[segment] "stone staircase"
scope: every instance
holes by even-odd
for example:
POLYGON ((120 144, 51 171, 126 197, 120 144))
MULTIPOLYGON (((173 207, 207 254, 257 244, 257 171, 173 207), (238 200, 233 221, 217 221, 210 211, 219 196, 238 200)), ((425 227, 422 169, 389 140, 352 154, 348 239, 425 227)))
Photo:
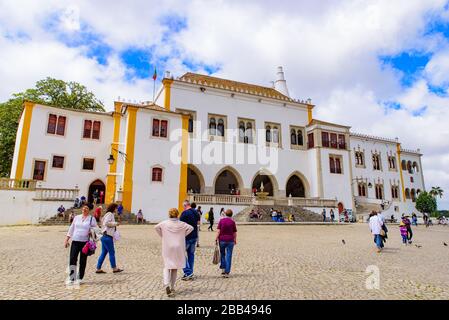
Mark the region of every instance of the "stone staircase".
POLYGON ((384 206, 383 210, 380 203, 358 202, 356 206, 356 214, 358 219, 357 220, 363 221, 363 217, 367 218, 372 211, 381 212, 387 212, 392 207, 393 203, 394 202, 390 201, 384 206))
MULTIPOLYGON (((76 208, 70 208, 65 211, 63 218, 56 215, 48 219, 39 222, 40 225, 47 225, 45 226, 54 225, 69 225, 69 218, 71 213, 74 212, 75 216, 81 214, 81 208, 74 209, 76 208)), ((137 224, 137 218, 135 214, 124 210, 120 220, 120 225, 130 225, 137 224)), ((103 210, 102 217, 106 213, 105 210, 106 206, 102 205, 103 210)), ((119 223, 119 218, 117 214, 115 214, 115 220, 119 223)), ((144 224, 148 224, 147 223, 144 219, 144 224)), ((91 213, 93 216, 94 209, 91 213)))
POLYGON ((233 217, 236 222, 272 222, 272 218, 270 214, 271 207, 278 212, 280 211, 286 222, 289 215, 293 214, 295 218, 295 222, 322 222, 322 216, 314 212, 303 208, 298 206, 283 206, 275 205, 277 206, 259 205, 250 205, 250 206, 241 211, 233 217), (250 214, 253 208, 255 212, 259 211, 262 215, 261 219, 250 218, 250 214))

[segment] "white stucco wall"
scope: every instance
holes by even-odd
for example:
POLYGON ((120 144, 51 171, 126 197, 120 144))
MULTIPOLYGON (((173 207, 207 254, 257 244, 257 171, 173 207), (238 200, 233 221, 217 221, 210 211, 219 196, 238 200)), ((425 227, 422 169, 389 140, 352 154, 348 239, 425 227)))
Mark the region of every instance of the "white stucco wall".
POLYGON ((63 109, 39 105, 35 105, 33 112, 23 174, 24 179, 33 179, 33 163, 35 159, 47 161, 45 179, 39 183, 43 188, 64 188, 73 189, 77 184, 80 190, 79 194, 87 196, 89 186, 94 180, 99 179, 106 183, 106 177, 108 169, 107 159, 110 153, 110 144, 112 141, 113 123, 111 115, 98 113, 96 114, 79 112, 63 109), (66 116, 66 130, 64 136, 54 135, 47 134, 48 117, 50 113, 58 115, 66 116), (101 121, 100 140, 86 139, 82 138, 84 123, 84 119, 101 121), (82 170, 82 157, 95 158, 95 165, 93 171, 88 171, 82 170), (59 155, 65 157, 64 165, 63 169, 52 168, 52 155, 59 155))
POLYGON ((152 118, 156 118, 169 121, 169 132, 171 128, 180 128, 182 124, 182 119, 180 115, 141 109, 137 111, 136 128, 136 136, 133 169, 133 188, 132 211, 136 212, 140 209, 142 209, 145 219, 151 222, 157 222, 167 218, 169 208, 178 208, 178 202, 180 175, 180 165, 173 163, 170 158, 171 149, 181 141, 170 141, 170 139, 152 137, 152 118), (163 169, 162 182, 152 182, 152 169, 155 165, 163 169))
POLYGON ((35 191, 0 190, 0 225, 14 225, 33 224, 37 224, 40 220, 44 220, 56 215, 60 205, 63 205, 67 209, 73 205, 73 201, 42 201, 32 200, 35 196, 35 191))

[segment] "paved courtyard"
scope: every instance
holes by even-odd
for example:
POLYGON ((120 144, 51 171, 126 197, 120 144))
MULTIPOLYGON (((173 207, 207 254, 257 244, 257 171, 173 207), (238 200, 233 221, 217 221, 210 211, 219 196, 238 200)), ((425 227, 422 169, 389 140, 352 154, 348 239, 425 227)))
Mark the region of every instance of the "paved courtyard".
MULTIPOLYGON (((422 226, 414 229, 415 243, 423 247, 402 246, 397 226, 390 226, 390 237, 385 251, 377 255, 366 223, 341 226, 285 226, 239 226, 238 243, 236 247, 233 261, 232 276, 228 279, 221 278, 216 266, 211 263, 212 258, 214 233, 204 231, 200 233, 200 247, 197 252, 195 272, 198 276, 196 280, 187 282, 177 281, 178 299, 449 299, 449 247, 443 246, 443 241, 449 244, 449 228, 437 226, 427 229, 422 226), (367 268, 372 264, 380 269, 380 289, 366 290, 367 268)), ((116 248, 118 264, 126 270, 120 274, 112 274, 107 259, 104 268, 108 273, 100 276, 94 273, 98 252, 88 259, 86 281, 79 289, 67 288, 65 284, 68 249, 63 249, 63 242, 67 228, 59 226, 43 227, 33 226, 0 228, 0 299, 166 299, 162 285, 162 265, 160 240, 154 231, 154 226, 120 226, 122 237, 116 248)))

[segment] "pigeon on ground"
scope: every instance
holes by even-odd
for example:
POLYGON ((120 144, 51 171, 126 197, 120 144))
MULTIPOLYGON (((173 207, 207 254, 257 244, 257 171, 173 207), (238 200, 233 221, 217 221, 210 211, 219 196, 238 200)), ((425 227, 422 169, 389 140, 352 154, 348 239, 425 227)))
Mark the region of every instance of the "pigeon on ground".
POLYGON ((346 243, 344 239, 342 239, 342 242, 345 246, 346 243))
POLYGON ((418 248, 419 248, 423 247, 420 245, 416 245, 416 244, 414 245, 418 248))
POLYGON ((448 246, 448 244, 444 242, 443 243, 444 246, 448 246))

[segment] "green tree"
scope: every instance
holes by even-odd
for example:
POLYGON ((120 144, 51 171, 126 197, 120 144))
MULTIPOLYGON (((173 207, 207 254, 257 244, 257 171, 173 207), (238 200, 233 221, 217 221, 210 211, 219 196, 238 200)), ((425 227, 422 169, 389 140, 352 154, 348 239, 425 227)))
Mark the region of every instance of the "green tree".
POLYGON ((27 100, 43 104, 51 105, 57 107, 72 109, 91 111, 105 111, 104 107, 102 102, 98 100, 92 92, 88 91, 86 87, 76 82, 67 82, 48 77, 36 83, 35 88, 28 89, 23 92, 14 94, 8 101, 0 103, 0 176, 5 177, 9 176, 13 157, 15 142, 18 125, 23 109, 23 101, 27 100))
POLYGON ((425 191, 424 191, 419 194, 419 195, 416 201, 416 206, 415 204, 416 209, 423 213, 427 213, 431 214, 437 210, 437 202, 435 198, 429 193, 425 191))
POLYGON ((440 196, 438 197, 442 198, 443 194, 444 191, 439 187, 437 186, 438 187, 432 187, 430 192, 429 190, 429 194, 434 197, 440 196))

